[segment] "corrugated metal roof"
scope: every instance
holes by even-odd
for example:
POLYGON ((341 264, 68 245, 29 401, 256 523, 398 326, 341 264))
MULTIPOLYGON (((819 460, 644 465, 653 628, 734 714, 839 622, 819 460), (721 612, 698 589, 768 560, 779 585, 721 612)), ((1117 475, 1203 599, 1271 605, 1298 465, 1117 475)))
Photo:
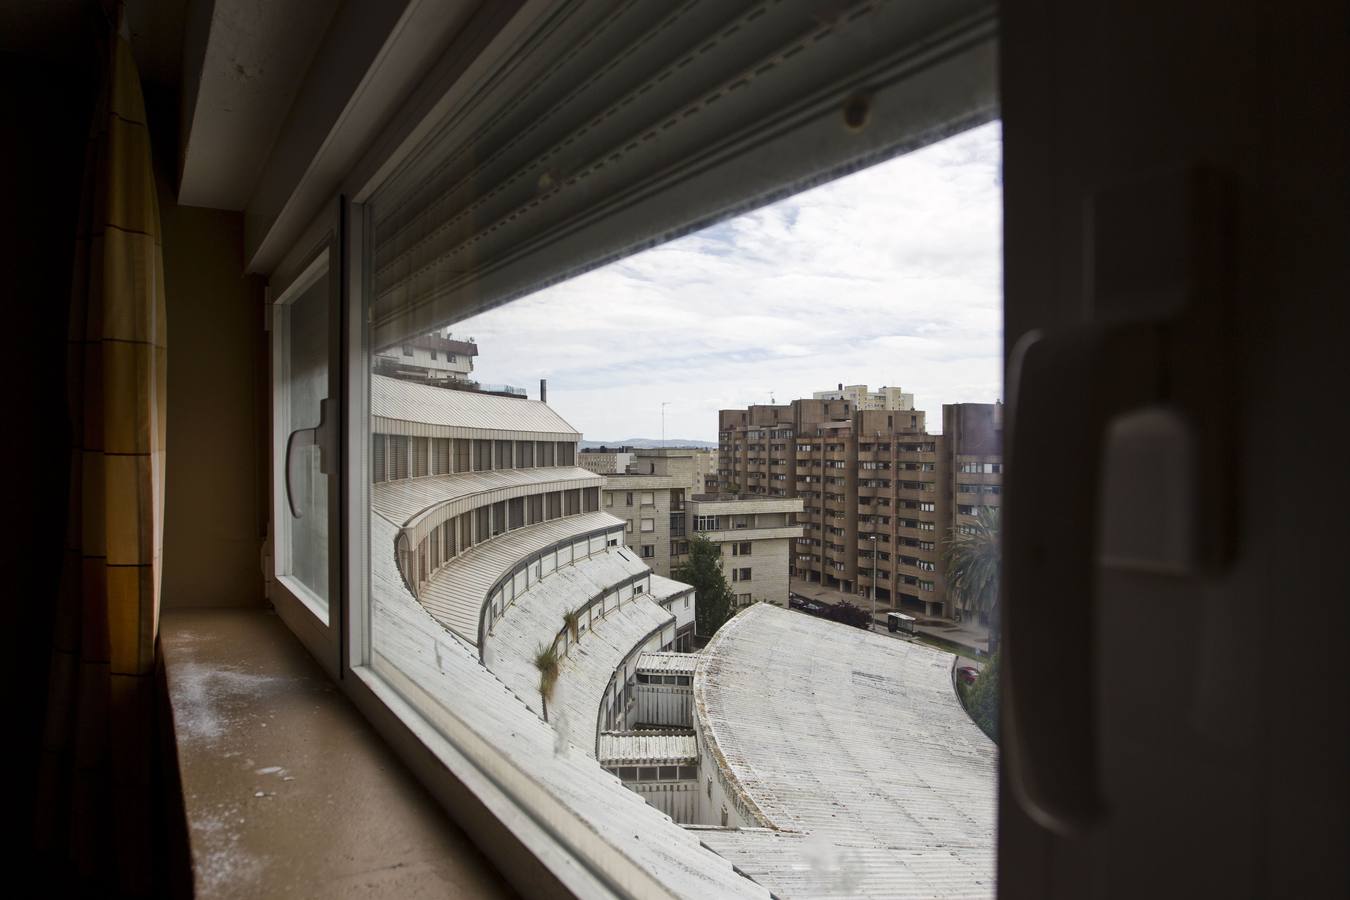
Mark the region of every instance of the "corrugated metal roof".
POLYGON ((579 467, 542 467, 538 468, 511 469, 421 477, 374 483, 371 487, 371 506, 375 511, 400 525, 408 525, 421 514, 443 503, 464 500, 469 501, 460 512, 512 496, 601 485, 604 477, 579 467))
POLYGON ((677 597, 693 589, 689 584, 661 576, 653 573, 651 591, 652 595, 658 602, 667 600, 672 597, 677 597))
POLYGON ((692 675, 699 657, 698 653, 683 653, 667 651, 644 652, 637 663, 637 671, 650 672, 658 672, 664 674, 681 674, 692 675))
POLYGON ((725 771, 762 813, 766 827, 806 834, 805 841, 750 831, 705 833, 705 842, 779 896, 993 897, 997 759, 995 746, 969 718, 956 698, 950 677, 951 655, 923 646, 758 603, 729 621, 700 655, 695 677, 695 713, 725 771))
POLYGON ((488 592, 496 580, 529 555, 558 541, 594 530, 622 525, 622 521, 604 512, 591 512, 566 517, 522 528, 494 538, 459 555, 441 569, 421 590, 420 600, 436 619, 472 645, 477 645, 480 612, 488 592))
MULTIPOLYGON (((381 375, 371 374, 371 417, 392 422, 405 422, 420 426, 445 429, 445 436, 472 437, 509 437, 509 432, 529 433, 535 439, 577 441, 581 434, 547 405, 539 401, 511 398, 425 385, 381 375)), ((374 429, 377 433, 382 430, 378 422, 374 429)))
MULTIPOLYGON (((624 548, 612 548, 549 574, 521 594, 494 625, 486 642, 484 658, 487 666, 533 710, 542 708, 538 691, 539 673, 533 662, 539 646, 552 642, 564 626, 563 614, 633 575, 645 572, 646 567, 624 548)), ((560 660, 554 698, 549 704, 550 718, 560 730, 566 730, 573 744, 592 756, 599 725, 600 702, 617 666, 653 632, 674 621, 673 615, 659 606, 646 594, 621 597, 619 604, 601 616, 597 608, 577 640, 560 660)))
MULTIPOLYGON (((571 750, 559 751, 554 731, 529 709, 478 661, 476 653, 469 645, 441 627, 406 590, 392 555, 398 529, 378 515, 370 516, 372 560, 372 644, 379 665, 394 664, 475 735, 498 750, 506 767, 524 774, 529 781, 577 816, 578 826, 598 835, 677 896, 693 898, 727 897, 768 898, 767 891, 735 872, 729 863, 700 845, 698 836, 678 826, 586 756, 571 750)), ((573 838, 565 831, 560 835, 565 842, 573 838)))
POLYGON ((638 731, 634 732, 602 732, 600 736, 598 761, 605 766, 661 764, 695 764, 698 756, 696 736, 691 732, 638 731))

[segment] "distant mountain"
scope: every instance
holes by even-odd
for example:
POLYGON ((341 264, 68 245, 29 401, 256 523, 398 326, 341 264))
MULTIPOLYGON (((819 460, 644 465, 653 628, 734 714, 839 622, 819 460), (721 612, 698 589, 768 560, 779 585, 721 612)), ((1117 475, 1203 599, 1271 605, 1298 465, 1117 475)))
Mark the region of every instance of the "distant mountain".
POLYGON ((592 449, 601 447, 616 448, 625 446, 642 449, 649 449, 665 447, 672 448, 685 448, 716 449, 718 445, 713 442, 674 438, 667 439, 664 443, 659 439, 635 438, 629 438, 615 441, 602 441, 584 440, 580 442, 581 449, 592 449))

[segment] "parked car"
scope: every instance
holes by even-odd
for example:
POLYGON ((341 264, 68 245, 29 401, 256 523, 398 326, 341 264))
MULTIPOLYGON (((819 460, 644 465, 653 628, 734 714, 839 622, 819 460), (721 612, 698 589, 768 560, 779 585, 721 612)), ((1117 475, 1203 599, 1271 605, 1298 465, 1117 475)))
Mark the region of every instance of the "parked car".
POLYGON ((979 670, 972 666, 962 666, 957 669, 957 677, 959 682, 967 685, 972 684, 978 679, 979 674, 979 670))

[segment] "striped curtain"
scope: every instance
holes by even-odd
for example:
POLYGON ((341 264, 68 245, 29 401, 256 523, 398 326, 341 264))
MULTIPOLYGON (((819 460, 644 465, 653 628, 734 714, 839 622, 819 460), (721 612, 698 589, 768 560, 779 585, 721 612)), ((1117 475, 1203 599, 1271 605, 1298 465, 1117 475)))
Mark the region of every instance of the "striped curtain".
POLYGON ((68 347, 68 403, 73 438, 67 531, 50 677, 48 716, 40 778, 38 840, 49 852, 72 860, 76 880, 110 886, 123 895, 141 895, 150 889, 149 862, 154 715, 153 682, 159 609, 164 496, 166 385, 165 297, 158 207, 144 103, 123 17, 120 13, 107 52, 107 68, 89 136, 75 258, 68 347))

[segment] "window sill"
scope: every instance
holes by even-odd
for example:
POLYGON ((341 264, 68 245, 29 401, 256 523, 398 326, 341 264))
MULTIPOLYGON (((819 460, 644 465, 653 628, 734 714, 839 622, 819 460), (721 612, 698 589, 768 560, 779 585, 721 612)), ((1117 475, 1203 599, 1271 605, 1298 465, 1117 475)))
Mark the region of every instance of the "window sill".
POLYGON ((162 615, 161 634, 188 827, 196 897, 309 895, 330 897, 437 896, 509 897, 515 896, 490 863, 408 772, 274 614, 256 610, 174 610, 162 615))

